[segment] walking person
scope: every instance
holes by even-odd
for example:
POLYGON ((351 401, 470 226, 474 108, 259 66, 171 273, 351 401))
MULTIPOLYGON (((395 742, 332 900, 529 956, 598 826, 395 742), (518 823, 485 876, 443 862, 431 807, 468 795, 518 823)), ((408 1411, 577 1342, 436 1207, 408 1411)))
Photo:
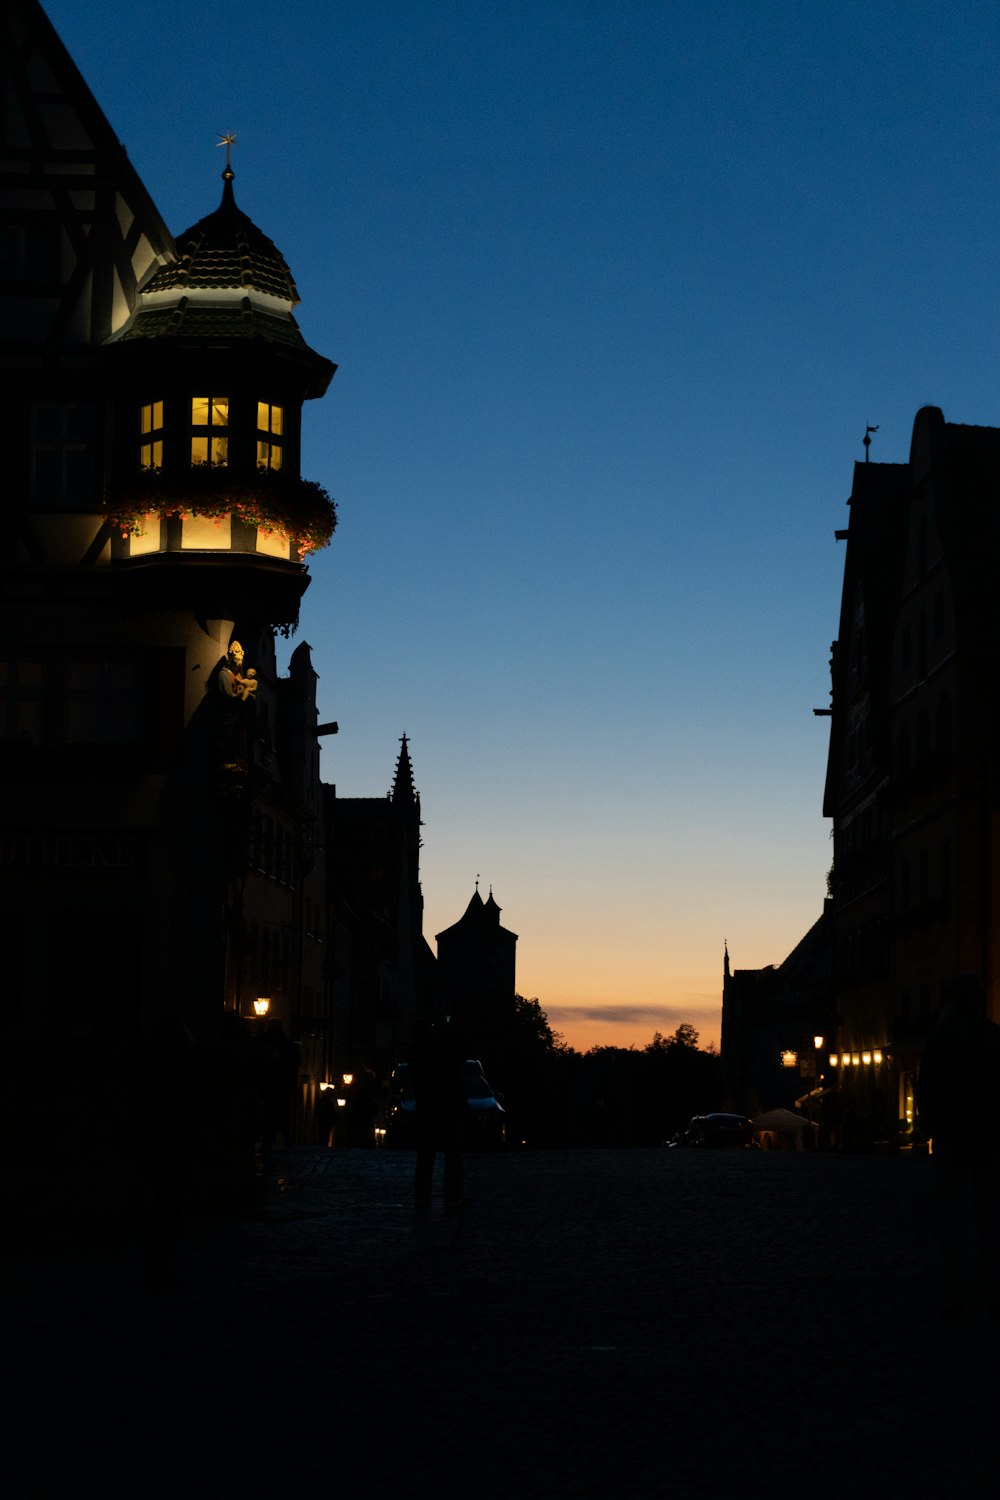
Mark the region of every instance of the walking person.
POLYGON ((454 1211, 461 1207, 463 1200, 462 1138, 466 1101, 461 1069, 463 1058, 456 1036, 447 1021, 436 1025, 418 1018, 413 1027, 409 1061, 410 1079, 416 1105, 416 1137, 415 1208, 422 1213, 430 1208, 435 1157, 441 1151, 444 1157, 444 1195, 446 1211, 454 1211))

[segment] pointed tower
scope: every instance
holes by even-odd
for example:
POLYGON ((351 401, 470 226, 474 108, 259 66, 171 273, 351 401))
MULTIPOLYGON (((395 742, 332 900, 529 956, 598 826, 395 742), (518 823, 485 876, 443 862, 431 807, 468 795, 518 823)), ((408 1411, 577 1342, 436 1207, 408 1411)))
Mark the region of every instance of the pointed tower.
POLYGON ((491 888, 485 903, 480 894, 477 886, 462 917, 455 924, 436 935, 438 955, 438 981, 448 1012, 462 1024, 473 1041, 479 1033, 489 1031, 494 1013, 512 1007, 516 986, 516 934, 503 927, 500 921, 501 909, 496 902, 491 888))
POLYGON ((330 539, 335 517, 325 490, 299 476, 302 404, 323 394, 336 367, 308 346, 294 318, 298 292, 282 254, 237 206, 228 162, 219 206, 174 241, 112 129, 36 0, 5 0, 0 41, 3 134, 0 140, 0 378, 9 431, 0 604, 0 815, 3 942, 14 977, 13 999, 36 1046, 61 1045, 83 993, 89 996, 86 1024, 134 1034, 160 1015, 180 1016, 197 1035, 210 1035, 224 1005, 248 1015, 259 997, 288 1025, 316 987, 291 951, 326 905, 303 851, 318 844, 319 797, 313 673, 306 657, 297 659, 292 696, 277 682, 273 635, 294 625, 309 579, 304 556, 330 539))
POLYGON ((334 916, 331 966, 338 976, 334 987, 334 1059, 336 1067, 353 1071, 367 1066, 386 1078, 404 1053, 414 1016, 435 1011, 435 959, 423 935, 423 899, 420 881, 421 807, 414 780, 408 737, 403 734, 390 794, 380 797, 342 798, 333 787, 326 789, 326 835, 328 884, 334 916))

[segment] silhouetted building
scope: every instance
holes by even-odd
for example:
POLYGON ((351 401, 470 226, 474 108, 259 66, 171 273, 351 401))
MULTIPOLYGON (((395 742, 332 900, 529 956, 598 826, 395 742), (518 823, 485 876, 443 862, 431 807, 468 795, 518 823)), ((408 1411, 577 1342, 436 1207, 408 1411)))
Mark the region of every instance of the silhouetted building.
POLYGON ((947 424, 938 409, 927 407, 916 416, 908 463, 856 465, 847 538, 840 626, 832 657, 832 717, 824 812, 833 819, 832 922, 837 1025, 829 1046, 841 1084, 846 1134, 859 1144, 906 1138, 913 1115, 913 1084, 923 1042, 936 1012, 941 981, 958 972, 978 973, 985 983, 991 1017, 1000 1018, 1000 890, 998 811, 1000 743, 996 711, 998 508, 1000 492, 1000 429, 947 424))
POLYGON ((298 295, 282 254, 236 205, 228 160, 220 205, 174 241, 79 72, 35 0, 10 0, 4 5, 0 367, 8 432, 0 625, 0 866, 6 1014, 35 1065, 70 1067, 66 1038, 81 1025, 127 1037, 165 1015, 181 1019, 200 1042, 216 1037, 224 1008, 252 1018, 258 998, 302 1045, 306 1070, 319 1067, 329 1011, 324 979, 325 867, 322 860, 315 680, 307 644, 297 647, 287 679, 276 674, 274 635, 293 626, 309 579, 303 558, 332 531, 333 511, 324 491, 299 476, 302 403, 323 395, 336 368, 307 345, 292 314, 298 295))
POLYGON ((324 788, 331 943, 334 1024, 331 1048, 331 1070, 338 1075, 367 1067, 384 1080, 403 1053, 415 1016, 434 1012, 434 957, 422 933, 423 899, 419 878, 420 800, 414 785, 408 742, 404 734, 391 791, 382 798, 338 797, 335 786, 324 788))
POLYGON ((830 998, 829 913, 825 912, 780 965, 751 970, 731 970, 728 947, 724 959, 721 1053, 727 1107, 752 1116, 776 1108, 818 1110, 820 1097, 829 1085, 826 1046, 830 998), (823 1047, 815 1045, 818 1037, 823 1038, 823 1047))
POLYGON ((477 886, 465 912, 458 922, 436 935, 438 955, 438 986, 445 1013, 452 1016, 473 1039, 491 1032, 493 1017, 511 1012, 516 988, 516 935, 500 924, 501 911, 490 891, 486 902, 481 897, 477 886))

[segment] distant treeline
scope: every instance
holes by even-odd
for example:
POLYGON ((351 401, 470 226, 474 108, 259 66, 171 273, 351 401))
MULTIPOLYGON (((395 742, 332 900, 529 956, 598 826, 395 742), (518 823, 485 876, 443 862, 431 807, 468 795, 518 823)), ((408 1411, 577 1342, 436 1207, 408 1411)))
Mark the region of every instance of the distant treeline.
POLYGON ((669 1037, 656 1032, 646 1048, 603 1046, 581 1053, 565 1045, 553 1031, 538 1000, 515 996, 511 1011, 495 1015, 477 1040, 477 1049, 490 1080, 507 1109, 509 1145, 531 1148, 656 1146, 665 1142, 695 1114, 710 1112, 721 1106, 721 1061, 714 1049, 700 1049, 697 1029, 684 1022, 669 1037))

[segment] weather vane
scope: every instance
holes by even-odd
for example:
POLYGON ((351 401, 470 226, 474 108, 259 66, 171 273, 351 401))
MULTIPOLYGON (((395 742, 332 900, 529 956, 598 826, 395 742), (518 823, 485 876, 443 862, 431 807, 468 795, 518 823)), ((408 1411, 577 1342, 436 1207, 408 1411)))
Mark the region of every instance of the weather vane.
POLYGON ((229 131, 222 134, 217 142, 217 146, 225 146, 226 150, 226 169, 231 171, 231 149, 238 139, 235 132, 229 131))
POLYGON ((866 430, 863 442, 865 449, 865 463, 867 464, 869 460, 869 452, 871 441, 871 434, 876 433, 879 429, 878 425, 866 424, 866 430))

